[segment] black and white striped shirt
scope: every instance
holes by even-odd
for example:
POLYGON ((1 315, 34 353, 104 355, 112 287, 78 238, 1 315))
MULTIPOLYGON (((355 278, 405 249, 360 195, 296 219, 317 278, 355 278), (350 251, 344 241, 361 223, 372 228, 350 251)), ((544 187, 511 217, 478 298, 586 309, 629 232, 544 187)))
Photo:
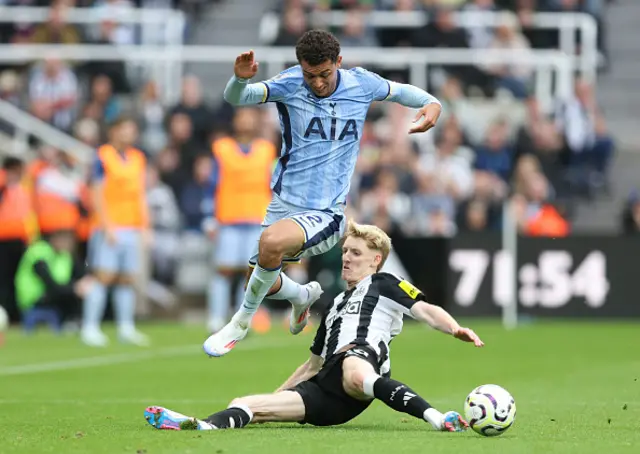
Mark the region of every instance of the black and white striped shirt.
POLYGON ((410 308, 418 301, 425 300, 424 294, 407 281, 391 273, 381 272, 365 278, 353 288, 338 295, 325 312, 310 350, 313 354, 323 357, 325 361, 345 346, 350 344, 370 346, 378 355, 381 375, 390 372, 389 342, 402 331, 404 314, 411 316, 410 308))

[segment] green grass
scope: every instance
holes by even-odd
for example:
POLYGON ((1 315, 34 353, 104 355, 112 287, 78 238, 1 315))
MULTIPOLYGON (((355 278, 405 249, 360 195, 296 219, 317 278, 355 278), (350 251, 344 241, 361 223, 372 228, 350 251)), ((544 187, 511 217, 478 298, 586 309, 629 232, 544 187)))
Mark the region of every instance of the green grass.
POLYGON ((396 412, 377 402, 355 421, 337 428, 316 428, 298 425, 263 425, 240 430, 209 432, 167 432, 154 430, 145 421, 142 414, 147 405, 162 405, 187 414, 203 417, 223 407, 235 396, 273 391, 307 356, 311 333, 293 337, 282 331, 248 338, 225 358, 208 359, 199 347, 206 334, 201 328, 166 325, 142 326, 154 339, 154 346, 145 350, 117 344, 103 350, 86 349, 73 337, 56 338, 44 330, 29 338, 16 331, 10 332, 0 352, 0 453, 227 453, 403 453, 605 453, 640 453, 640 364, 638 324, 596 324, 561 322, 530 324, 510 333, 502 330, 496 322, 478 321, 471 323, 488 345, 481 350, 416 325, 407 325, 402 335, 394 341, 392 353, 393 376, 409 384, 439 410, 461 409, 466 394, 479 384, 496 383, 508 389, 516 399, 518 415, 515 425, 501 437, 483 438, 472 432, 448 434, 435 432, 425 423, 396 412), (46 369, 57 363, 58 370, 44 371, 33 365, 43 364, 46 369))

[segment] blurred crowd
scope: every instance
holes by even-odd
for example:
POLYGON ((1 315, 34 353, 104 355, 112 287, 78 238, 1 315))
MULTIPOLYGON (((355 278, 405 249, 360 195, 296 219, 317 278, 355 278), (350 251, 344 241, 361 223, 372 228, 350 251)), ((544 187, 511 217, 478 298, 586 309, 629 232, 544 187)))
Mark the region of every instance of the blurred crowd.
POLYGON ((201 11, 204 5, 220 0, 0 0, 0 6, 17 7, 50 7, 48 20, 42 23, 24 21, 0 23, 0 42, 18 44, 69 44, 90 43, 133 44, 141 42, 144 37, 145 42, 162 41, 164 24, 145 25, 143 29, 137 25, 119 20, 131 13, 134 8, 143 8, 148 10, 169 9, 177 9, 185 12, 187 22, 201 11), (68 7, 85 8, 96 16, 97 22, 89 25, 80 25, 67 22, 68 7))
MULTIPOLYGON (((361 151, 349 196, 349 214, 361 222, 373 223, 398 236, 452 236, 459 232, 500 230, 504 203, 509 200, 522 234, 560 236, 571 233, 573 207, 577 199, 596 197, 608 190, 607 171, 616 147, 589 83, 577 77, 574 97, 546 112, 531 93, 532 68, 517 65, 430 68, 434 74, 426 88, 443 102, 443 115, 435 131, 416 137, 407 135, 413 111, 385 102, 373 104, 364 127, 361 151), (477 119, 483 112, 477 105, 500 105, 500 114, 477 119)), ((201 80, 190 74, 183 79, 180 99, 174 106, 163 103, 160 87, 150 80, 132 81, 123 62, 71 64, 52 57, 25 67, 5 67, 0 74, 0 98, 18 106, 94 148, 106 141, 107 125, 122 114, 133 115, 140 128, 139 148, 148 156, 147 188, 155 239, 153 249, 155 278, 170 286, 173 282, 181 235, 188 232, 205 235, 207 222, 215 211, 214 176, 211 142, 221 136, 247 132, 272 141, 279 150, 281 138, 277 110, 269 104, 255 109, 250 126, 241 120, 234 108, 218 98, 213 102, 204 98, 201 80)), ((325 0, 314 2, 292 0, 281 3, 276 13, 282 18, 273 45, 291 45, 312 25, 310 13, 315 10, 339 9, 350 12, 346 26, 335 31, 344 46, 403 46, 531 49, 557 46, 557 36, 527 27, 531 11, 585 11, 600 20, 606 1, 602 0, 359 0, 325 0), (373 8, 402 11, 424 9, 435 14, 435 20, 420 29, 369 29, 362 13, 373 8), (505 8, 516 10, 518 21, 495 28, 460 28, 452 21, 452 10, 492 10, 505 8)), ((142 0, 139 5, 128 0, 100 0, 87 5, 106 19, 89 30, 64 22, 68 1, 53 2, 48 22, 31 26, 4 24, 0 36, 3 42, 73 43, 82 42, 131 43, 138 39, 135 32, 111 17, 105 10, 165 4, 162 0, 142 0)), ((30 141, 39 154, 37 162, 57 167, 62 173, 86 181, 89 172, 63 151, 30 141)), ((369 67, 398 82, 408 82, 406 73, 369 67)), ((637 202, 628 214, 628 225, 640 225, 637 202)), ((166 5, 186 8, 196 2, 166 0, 166 5)), ((0 121, 0 131, 11 133, 11 126, 0 121)), ((606 53, 603 36, 600 32, 601 50, 606 53)), ((30 1, 3 3, 33 5, 30 1)))
MULTIPOLYGON (((408 140, 404 134, 411 119, 402 108, 372 109, 363 139, 363 148, 352 190, 352 205, 363 220, 374 222, 397 234, 412 235, 453 235, 459 231, 500 229, 504 200, 511 199, 522 231, 531 234, 567 235, 571 229, 573 208, 577 199, 595 197, 608 190, 607 171, 615 146, 589 83, 576 77, 574 96, 567 102, 543 110, 531 91, 534 80, 534 69, 524 64, 447 66, 430 65, 429 90, 446 103, 440 127, 426 139, 408 140), (477 116, 485 113, 474 100, 489 108, 491 120, 480 128, 477 116), (511 107, 491 109, 506 102, 511 107)), ((605 32, 602 19, 607 2, 603 0, 329 0, 318 1, 284 0, 271 14, 270 24, 276 16, 277 33, 262 33, 268 44, 290 46, 307 30, 322 23, 318 12, 341 11, 347 13, 344 26, 331 28, 345 46, 420 47, 438 48, 513 49, 525 53, 532 49, 558 48, 559 42, 558 30, 543 30, 532 26, 532 12, 587 12, 599 23, 598 42, 600 52, 606 57, 605 32), (367 13, 376 9, 384 11, 424 11, 431 19, 422 27, 374 27, 367 22, 367 13), (507 11, 514 13, 497 28, 471 24, 458 25, 454 12, 507 11)), ((408 82, 408 72, 371 68, 396 81, 408 82)))
MULTIPOLYGON (((524 52, 530 49, 558 48, 560 43, 558 30, 536 28, 531 15, 536 12, 584 12, 594 17, 598 25, 598 46, 606 60, 606 32, 604 20, 605 6, 613 0, 283 0, 272 13, 279 18, 274 22, 271 15, 263 21, 265 25, 264 38, 274 45, 292 46, 299 36, 308 29, 324 25, 321 18, 313 12, 342 11, 346 13, 345 26, 332 28, 345 46, 422 47, 492 49, 516 49, 524 52), (368 23, 366 13, 375 10, 405 12, 426 12, 432 19, 423 27, 374 27, 368 23), (454 11, 477 12, 511 11, 515 20, 495 29, 471 22, 460 27, 453 18, 454 11), (280 24, 276 31, 272 33, 270 23, 280 24)), ((506 75, 494 68, 485 68, 477 72, 466 73, 468 77, 484 83, 487 89, 491 89, 491 76, 502 78, 506 75)), ((506 71, 511 78, 522 81, 527 77, 527 70, 520 68, 515 71, 506 71)), ((521 94, 522 88, 512 81, 507 84, 521 94)))

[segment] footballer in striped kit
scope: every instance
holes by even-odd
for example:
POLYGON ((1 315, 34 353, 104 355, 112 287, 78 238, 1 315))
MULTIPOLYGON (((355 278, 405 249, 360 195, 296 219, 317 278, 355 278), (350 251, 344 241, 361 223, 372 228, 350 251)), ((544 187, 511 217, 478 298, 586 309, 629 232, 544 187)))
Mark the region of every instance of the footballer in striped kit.
POLYGON ((278 422, 294 422, 319 426, 334 426, 343 424, 357 417, 376 399, 393 409, 427 422, 434 430, 456 432, 465 430, 469 424, 455 411, 441 412, 434 408, 416 391, 404 383, 391 378, 390 341, 402 332, 403 316, 407 315, 453 337, 481 348, 484 344, 471 329, 462 327, 442 308, 427 303, 424 294, 407 281, 395 275, 380 271, 390 252, 391 242, 388 236, 378 227, 350 222, 342 247, 342 279, 347 283, 347 290, 338 295, 325 311, 310 349, 311 355, 274 393, 248 396, 234 399, 228 407, 201 420, 158 406, 147 407, 144 418, 156 429, 185 430, 239 429, 251 423, 278 422))

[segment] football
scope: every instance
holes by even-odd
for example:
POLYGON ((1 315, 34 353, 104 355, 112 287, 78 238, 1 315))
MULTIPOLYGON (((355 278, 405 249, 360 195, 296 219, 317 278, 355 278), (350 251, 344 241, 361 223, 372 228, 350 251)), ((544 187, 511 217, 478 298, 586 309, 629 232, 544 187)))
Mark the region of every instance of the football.
POLYGON ((479 434, 487 437, 500 435, 512 426, 515 420, 516 412, 516 407, 515 400, 508 391, 497 385, 491 384, 487 384, 478 387, 471 391, 465 400, 464 409, 466 419, 473 430, 479 434))

